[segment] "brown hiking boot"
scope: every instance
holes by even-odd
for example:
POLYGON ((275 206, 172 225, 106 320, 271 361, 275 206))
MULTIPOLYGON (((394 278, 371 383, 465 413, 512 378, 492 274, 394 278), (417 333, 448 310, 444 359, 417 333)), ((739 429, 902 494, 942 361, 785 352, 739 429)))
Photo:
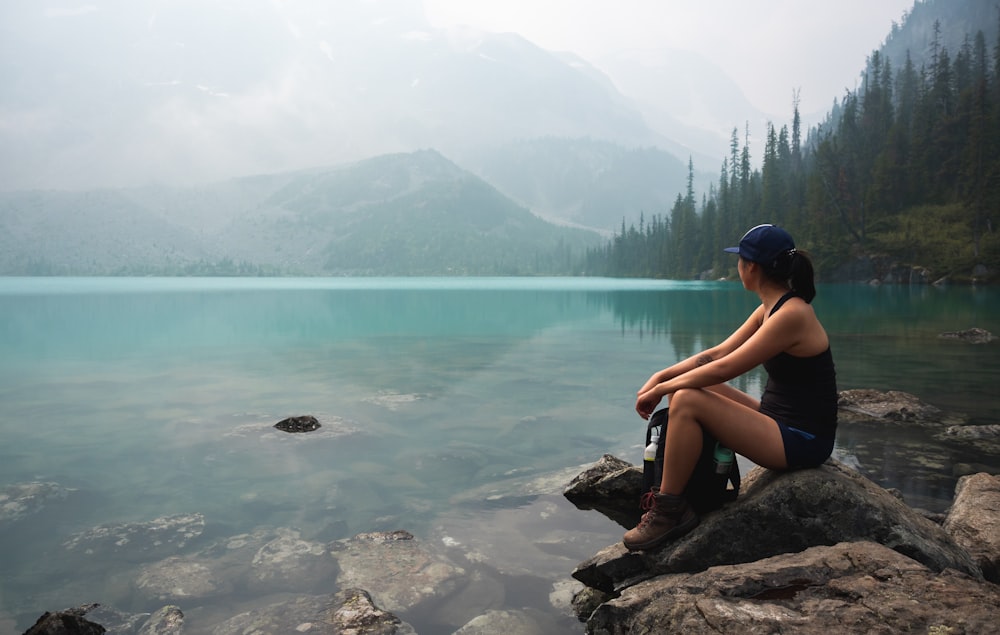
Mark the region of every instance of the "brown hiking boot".
POLYGON ((654 489, 642 495, 641 508, 646 510, 637 526, 624 534, 623 541, 627 549, 631 551, 651 549, 667 541, 684 535, 698 525, 699 519, 683 497, 667 494, 661 495, 654 489))

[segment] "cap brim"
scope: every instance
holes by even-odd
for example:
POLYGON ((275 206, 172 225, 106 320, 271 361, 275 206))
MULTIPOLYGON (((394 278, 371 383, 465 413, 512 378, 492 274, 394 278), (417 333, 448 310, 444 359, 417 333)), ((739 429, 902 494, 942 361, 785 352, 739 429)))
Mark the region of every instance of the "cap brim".
POLYGON ((739 251, 739 247, 727 247, 729 248, 724 248, 723 252, 724 251, 730 253, 738 254, 740 250, 739 251))

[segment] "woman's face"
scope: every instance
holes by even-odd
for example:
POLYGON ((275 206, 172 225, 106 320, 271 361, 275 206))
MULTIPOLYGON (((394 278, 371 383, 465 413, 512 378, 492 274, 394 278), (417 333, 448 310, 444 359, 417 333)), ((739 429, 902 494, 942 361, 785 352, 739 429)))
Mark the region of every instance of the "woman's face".
POLYGON ((741 257, 738 260, 737 268, 740 279, 745 289, 753 291, 750 262, 741 257))

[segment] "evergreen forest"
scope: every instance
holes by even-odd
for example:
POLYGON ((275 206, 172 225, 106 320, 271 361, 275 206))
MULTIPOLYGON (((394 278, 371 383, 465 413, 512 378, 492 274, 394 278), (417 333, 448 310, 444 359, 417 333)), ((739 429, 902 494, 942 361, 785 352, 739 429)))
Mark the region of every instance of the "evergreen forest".
POLYGON ((897 68, 877 50, 870 56, 859 86, 834 104, 824 123, 811 130, 803 142, 797 94, 794 99, 791 126, 767 124, 764 152, 759 169, 752 168, 748 130, 733 129, 729 155, 721 167, 718 182, 697 202, 691 177, 686 192, 678 194, 668 214, 639 215, 638 226, 624 223, 607 244, 588 250, 584 267, 588 275, 685 279, 733 276, 737 262, 722 248, 735 245, 746 229, 766 221, 786 227, 814 260, 820 281, 848 280, 858 275, 850 269, 858 261, 893 263, 919 273, 924 280, 995 281, 1000 267, 1000 116, 1000 44, 988 46, 982 31, 966 36, 959 50, 950 51, 942 44, 937 21, 926 63, 914 64, 909 52, 897 68))

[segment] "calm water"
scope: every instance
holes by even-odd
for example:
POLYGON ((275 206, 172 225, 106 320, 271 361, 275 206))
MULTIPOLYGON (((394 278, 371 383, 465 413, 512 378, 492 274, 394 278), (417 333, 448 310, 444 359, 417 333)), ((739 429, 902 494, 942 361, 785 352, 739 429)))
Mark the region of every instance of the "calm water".
MULTIPOLYGON (((130 592, 135 563, 88 571, 61 546, 68 536, 106 522, 139 522, 170 514, 201 512, 210 536, 236 535, 260 527, 295 527, 304 538, 328 541, 366 531, 405 529, 466 566, 483 608, 539 608, 569 634, 583 627, 548 599, 580 561, 620 538, 622 528, 592 512, 577 511, 555 491, 526 487, 524 481, 595 461, 606 451, 638 463, 644 423, 632 411, 634 392, 653 371, 715 343, 745 318, 755 299, 737 284, 571 279, 0 279, 0 487, 33 481, 54 482, 77 491, 63 506, 45 510, 44 522, 29 520, 0 528, 0 624, 23 632, 41 612, 97 601, 131 611, 155 610, 165 602, 146 603, 130 592), (314 414, 340 437, 269 433, 272 423, 297 414, 314 414)), ((840 387, 903 390, 978 424, 1000 424, 1000 344, 972 345, 937 338, 938 333, 977 326, 1000 334, 1000 293, 997 289, 822 286, 815 305, 831 334, 840 387)), ((885 486, 898 487, 911 504, 937 511, 947 508, 957 474, 973 469, 1000 470, 1000 456, 966 444, 941 441, 929 430, 889 425, 843 427, 836 454, 885 486)), ((222 599, 184 607, 189 633, 210 632, 214 621, 275 599, 237 592, 222 599)), ((458 601, 402 617, 428 631, 450 632, 469 619, 458 601)), ((759 393, 761 376, 755 372, 736 384, 759 393)))

